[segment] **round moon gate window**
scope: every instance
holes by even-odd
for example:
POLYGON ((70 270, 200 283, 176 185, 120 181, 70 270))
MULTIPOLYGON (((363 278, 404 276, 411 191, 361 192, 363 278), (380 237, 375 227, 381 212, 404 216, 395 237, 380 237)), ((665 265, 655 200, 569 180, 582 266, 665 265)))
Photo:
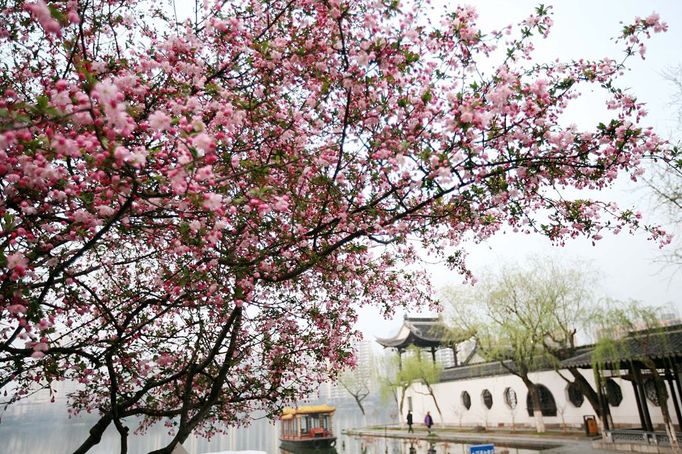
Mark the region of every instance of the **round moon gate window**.
POLYGON ((492 395, 488 389, 484 389, 481 395, 484 405, 490 410, 493 404, 493 399, 492 395))
POLYGON ((569 383, 567 386, 567 390, 568 400, 576 407, 581 407, 584 401, 584 396, 576 383, 569 383))
POLYGON ((471 405, 471 399, 469 394, 467 391, 463 391, 461 395, 461 401, 463 406, 468 410, 470 409, 471 405))
POLYGON ((504 399, 507 406, 511 409, 515 409, 517 405, 518 401, 516 392, 510 387, 507 387, 504 392, 504 399))

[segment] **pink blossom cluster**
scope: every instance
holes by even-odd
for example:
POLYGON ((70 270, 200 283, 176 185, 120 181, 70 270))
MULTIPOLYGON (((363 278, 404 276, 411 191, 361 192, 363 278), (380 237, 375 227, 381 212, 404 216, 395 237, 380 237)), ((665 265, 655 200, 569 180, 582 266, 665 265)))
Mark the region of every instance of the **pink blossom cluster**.
MULTIPOLYGON (((67 379, 79 385, 69 397, 70 413, 97 412, 100 421, 83 441, 83 450, 91 448, 112 423, 124 439, 126 420, 141 418, 140 432, 161 419, 176 418, 169 449, 196 431, 209 436, 241 421, 238 416, 260 409, 272 415, 354 361, 352 354, 358 307, 371 304, 387 315, 402 305, 425 307, 432 303, 428 278, 418 269, 416 240, 434 253, 467 240, 482 241, 505 227, 525 233, 540 231, 559 244, 579 235, 598 240, 608 232, 644 228, 659 242, 667 241, 665 232, 605 200, 567 199, 555 191, 603 190, 623 175, 639 178, 645 158, 667 159, 666 143, 644 124, 645 106, 616 86, 626 64, 613 59, 565 61, 539 66, 532 63, 534 36, 548 34, 553 24, 549 9, 540 8, 519 26, 492 33, 479 29, 474 7, 453 7, 440 22, 427 20, 418 7, 371 1, 243 0, 199 8, 200 24, 176 24, 163 6, 134 1, 107 0, 79 10, 79 2, 25 6, 41 28, 26 20, 26 9, 9 9, 0 19, 0 44, 16 58, 0 70, 8 85, 0 99, 0 358, 9 367, 0 371, 0 383, 16 383, 8 403, 24 397, 32 388, 67 379), (561 122, 562 115, 589 84, 607 94, 611 120, 587 131, 561 122), (488 76, 476 70, 481 61, 493 68, 488 76)), ((665 24, 655 14, 626 27, 621 37, 630 53, 649 33, 665 30, 665 24)), ((473 281, 462 252, 448 262, 462 277, 473 281)))

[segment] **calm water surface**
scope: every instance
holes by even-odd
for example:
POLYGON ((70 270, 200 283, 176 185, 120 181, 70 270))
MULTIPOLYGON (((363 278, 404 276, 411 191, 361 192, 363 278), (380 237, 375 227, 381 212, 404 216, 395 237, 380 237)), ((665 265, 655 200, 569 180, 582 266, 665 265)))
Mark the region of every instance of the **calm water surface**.
MULTIPOLYGON (((11 407, 0 415, 0 454, 71 454, 85 439, 92 424, 97 419, 93 414, 69 419, 63 403, 33 402, 11 407)), ((354 407, 338 408, 334 418, 334 430, 338 437, 336 448, 319 454, 466 454, 468 445, 448 443, 429 444, 424 441, 397 440, 380 437, 352 437, 341 434, 343 429, 357 428, 368 424, 373 425, 392 424, 398 417, 383 405, 377 404, 369 408, 366 418, 354 407)), ((196 454, 227 450, 258 450, 273 454, 289 454, 279 448, 279 427, 265 420, 257 420, 246 429, 231 430, 227 435, 218 436, 209 441, 196 437, 188 439, 184 445, 190 454, 196 454)), ((171 438, 166 428, 161 425, 152 428, 143 435, 131 435, 129 439, 129 454, 144 454, 165 445, 171 438)), ((119 452, 118 434, 112 426, 105 434, 100 444, 91 450, 91 454, 115 454, 119 452)), ((533 454, 539 451, 517 449, 498 449, 496 453, 523 454, 533 454)))
MULTIPOLYGON (((23 402, 0 412, 0 454, 70 454, 86 439, 90 428, 97 419, 95 415, 85 415, 69 419, 64 402, 51 403, 45 399, 31 402, 23 402)), ((258 419, 245 429, 231 429, 228 434, 214 437, 209 441, 202 438, 192 437, 183 444, 190 454, 197 454, 225 450, 260 450, 272 454, 280 454, 279 443, 279 427, 264 419, 258 419)), ((131 420, 127 425, 131 428, 128 444, 130 454, 143 454, 163 446, 172 438, 168 433, 168 429, 161 424, 151 428, 143 435, 131 434, 134 427, 131 420)), ((355 407, 338 408, 334 418, 334 431, 340 436, 342 429, 360 427, 365 424, 361 414, 355 407)), ((93 454, 107 454, 118 453, 120 449, 118 434, 112 424, 105 433, 101 442, 89 452, 93 454)), ((386 424, 396 419, 381 406, 376 405, 382 410, 369 410, 366 422, 370 424, 386 424)), ((346 452, 354 452, 355 446, 351 440, 345 443, 346 452)))

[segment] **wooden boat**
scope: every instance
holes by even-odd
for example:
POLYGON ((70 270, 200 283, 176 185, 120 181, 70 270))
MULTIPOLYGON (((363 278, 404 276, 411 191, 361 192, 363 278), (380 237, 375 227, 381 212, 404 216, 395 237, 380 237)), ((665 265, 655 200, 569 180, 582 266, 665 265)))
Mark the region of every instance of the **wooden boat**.
POLYGON ((336 408, 328 405, 316 405, 314 406, 303 406, 295 408, 285 408, 280 418, 281 422, 281 436, 280 434, 281 448, 294 452, 304 450, 328 448, 335 445, 336 439, 332 431, 332 418, 336 408))

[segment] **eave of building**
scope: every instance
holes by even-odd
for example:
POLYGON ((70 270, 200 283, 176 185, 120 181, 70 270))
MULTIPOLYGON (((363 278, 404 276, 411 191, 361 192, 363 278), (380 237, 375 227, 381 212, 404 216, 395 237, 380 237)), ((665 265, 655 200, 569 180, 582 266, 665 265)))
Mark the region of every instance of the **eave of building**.
POLYGON ((563 367, 591 368, 595 362, 608 367, 627 367, 631 361, 640 361, 646 358, 653 360, 660 367, 667 367, 668 360, 682 358, 682 326, 677 325, 672 327, 646 331, 636 332, 614 343, 614 349, 595 361, 594 355, 596 351, 592 349, 567 359, 561 363, 563 367))
POLYGON ((378 338, 376 339, 379 344, 387 348, 406 349, 412 345, 422 348, 439 347, 443 345, 445 336, 445 328, 440 318, 405 318, 403 324, 397 334, 390 338, 378 338))

